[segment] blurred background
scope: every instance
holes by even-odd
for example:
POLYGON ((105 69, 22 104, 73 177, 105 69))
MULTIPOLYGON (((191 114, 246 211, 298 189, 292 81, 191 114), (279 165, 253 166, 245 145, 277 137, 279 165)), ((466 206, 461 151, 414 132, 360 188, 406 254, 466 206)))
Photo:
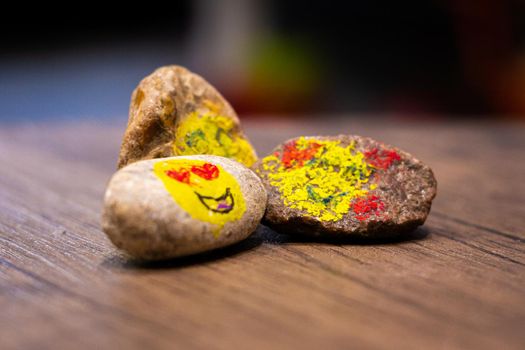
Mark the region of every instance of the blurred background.
MULTIPOLYGON (((3 14, 6 19, 1 25, 3 39, 0 49, 0 122, 83 119, 126 120, 130 94, 140 80, 160 65, 181 64, 202 75, 219 89, 243 118, 272 115, 296 117, 319 114, 372 116, 387 115, 410 119, 421 118, 508 118, 525 120, 525 7, 524 2, 505 0, 363 1, 358 2, 251 0, 180 0, 166 7, 159 4, 127 4, 126 9, 110 11, 106 6, 80 3, 77 8, 64 9, 46 14, 20 12, 3 14)), ((34 10, 30 4, 20 5, 34 10)))

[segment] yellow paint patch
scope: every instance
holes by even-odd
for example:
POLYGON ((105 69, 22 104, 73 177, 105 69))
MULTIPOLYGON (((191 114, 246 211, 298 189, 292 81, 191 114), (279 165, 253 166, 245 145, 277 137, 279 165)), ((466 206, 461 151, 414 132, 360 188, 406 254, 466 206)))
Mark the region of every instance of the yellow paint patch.
POLYGON ((213 108, 208 113, 200 114, 194 111, 178 125, 173 145, 174 153, 178 155, 211 154, 231 158, 249 167, 256 161, 256 155, 254 150, 250 144, 240 133, 237 126, 232 119, 216 113, 217 109, 213 108))
POLYGON ((271 185, 277 187, 285 204, 291 208, 302 210, 323 221, 339 221, 350 209, 350 204, 354 199, 364 196, 371 190, 375 189, 376 185, 368 186, 369 177, 374 170, 367 164, 364 153, 355 151, 354 143, 343 148, 338 141, 324 141, 302 137, 296 140, 286 144, 281 152, 277 152, 263 159, 263 169, 267 171, 267 176, 271 185))
POLYGON ((212 233, 217 237, 222 227, 228 222, 241 219, 246 210, 246 204, 240 186, 234 177, 219 165, 200 160, 180 159, 157 161, 153 167, 153 171, 162 181, 166 189, 177 203, 181 207, 195 219, 216 225, 212 233))

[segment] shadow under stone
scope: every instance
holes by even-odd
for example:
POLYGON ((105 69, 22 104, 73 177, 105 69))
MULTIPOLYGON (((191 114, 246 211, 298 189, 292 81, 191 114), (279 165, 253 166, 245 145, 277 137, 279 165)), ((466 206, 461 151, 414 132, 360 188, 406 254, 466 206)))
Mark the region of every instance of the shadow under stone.
POLYGON ((425 227, 421 226, 414 230, 410 231, 402 232, 393 237, 381 238, 372 238, 353 236, 314 237, 302 235, 280 233, 266 226, 260 225, 260 229, 256 233, 263 243, 278 245, 284 244, 305 243, 311 243, 333 245, 388 245, 399 244, 426 239, 431 232, 425 227))
POLYGON ((104 259, 101 266, 114 269, 164 269, 183 268, 198 264, 207 264, 222 259, 235 256, 255 248, 264 242, 258 232, 263 229, 260 224, 255 232, 250 236, 244 240, 229 246, 193 255, 163 260, 151 261, 141 260, 122 254, 110 256, 104 259))
POLYGON ((149 261, 139 260, 122 254, 118 254, 105 258, 102 264, 103 267, 112 269, 149 270, 169 269, 184 268, 199 264, 208 264, 219 260, 236 256, 253 249, 263 244, 276 245, 301 244, 306 244, 310 243, 332 245, 389 245, 400 244, 425 239, 429 234, 429 230, 424 227, 420 227, 412 231, 402 233, 394 237, 388 238, 339 237, 312 237, 280 233, 264 225, 259 225, 255 232, 250 236, 244 240, 230 246, 194 255, 164 260, 154 261, 149 261))

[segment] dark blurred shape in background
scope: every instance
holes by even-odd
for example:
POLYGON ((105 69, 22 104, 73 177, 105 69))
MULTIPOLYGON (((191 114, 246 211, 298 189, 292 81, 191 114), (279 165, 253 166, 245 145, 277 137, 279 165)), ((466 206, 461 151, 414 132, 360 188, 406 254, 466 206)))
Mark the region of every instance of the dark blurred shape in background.
POLYGON ((247 0, 188 0, 173 2, 170 7, 138 8, 132 14, 108 13, 103 6, 82 10, 85 18, 70 17, 58 12, 50 16, 27 17, 1 26, 5 37, 0 48, 0 120, 7 121, 80 118, 126 119, 130 93, 140 80, 160 65, 181 64, 202 75, 216 85, 241 115, 344 113, 367 115, 387 113, 413 118, 446 115, 450 117, 511 117, 524 119, 525 113, 525 7, 522 2, 505 0, 379 1, 347 2, 321 1, 316 2, 247 0))

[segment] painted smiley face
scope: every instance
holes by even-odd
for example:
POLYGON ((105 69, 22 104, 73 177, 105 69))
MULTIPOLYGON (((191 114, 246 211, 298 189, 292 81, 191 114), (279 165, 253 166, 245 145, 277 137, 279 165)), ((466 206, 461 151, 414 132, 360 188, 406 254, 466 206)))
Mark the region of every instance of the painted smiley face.
POLYGON ((215 225, 213 232, 216 237, 219 233, 221 228, 228 222, 238 220, 242 217, 246 209, 244 198, 237 180, 219 165, 200 160, 190 159, 173 159, 156 162, 152 170, 162 181, 166 189, 177 203, 194 218, 198 220, 208 222, 215 225))

